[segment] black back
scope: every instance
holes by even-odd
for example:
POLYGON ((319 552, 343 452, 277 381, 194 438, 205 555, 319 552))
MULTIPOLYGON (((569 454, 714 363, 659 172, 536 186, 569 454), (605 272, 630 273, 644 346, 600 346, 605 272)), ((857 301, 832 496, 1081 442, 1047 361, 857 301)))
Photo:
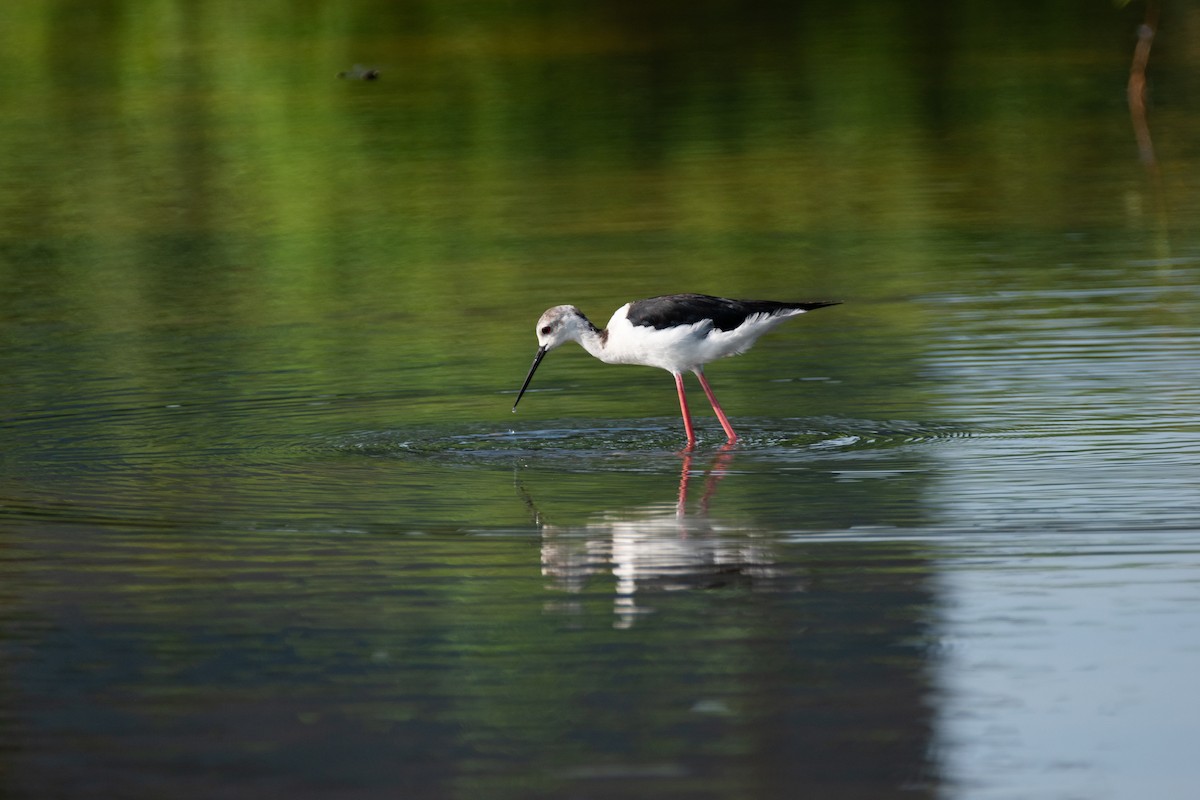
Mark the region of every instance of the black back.
POLYGON ((630 304, 627 316, 632 325, 661 329, 711 320, 716 329, 726 331, 735 329, 749 317, 758 314, 775 314, 785 311, 800 309, 806 311, 838 304, 837 302, 787 302, 725 299, 701 294, 674 294, 637 301, 630 304))

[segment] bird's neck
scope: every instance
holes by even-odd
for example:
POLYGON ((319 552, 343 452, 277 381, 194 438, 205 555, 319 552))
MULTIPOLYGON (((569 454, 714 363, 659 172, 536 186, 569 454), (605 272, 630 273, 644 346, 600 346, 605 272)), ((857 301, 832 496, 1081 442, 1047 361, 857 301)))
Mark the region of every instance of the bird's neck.
POLYGON ((581 318, 581 323, 576 340, 590 354, 598 359, 605 360, 608 335, 607 330, 601 330, 585 318, 581 318))

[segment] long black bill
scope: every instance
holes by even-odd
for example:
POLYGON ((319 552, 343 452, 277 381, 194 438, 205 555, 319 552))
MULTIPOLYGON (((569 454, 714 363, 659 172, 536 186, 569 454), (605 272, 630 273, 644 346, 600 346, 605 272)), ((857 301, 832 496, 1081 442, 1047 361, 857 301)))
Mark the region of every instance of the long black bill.
POLYGON ((514 403, 512 410, 515 413, 517 405, 530 383, 540 363, 548 351, 545 347, 539 347, 536 356, 514 403))

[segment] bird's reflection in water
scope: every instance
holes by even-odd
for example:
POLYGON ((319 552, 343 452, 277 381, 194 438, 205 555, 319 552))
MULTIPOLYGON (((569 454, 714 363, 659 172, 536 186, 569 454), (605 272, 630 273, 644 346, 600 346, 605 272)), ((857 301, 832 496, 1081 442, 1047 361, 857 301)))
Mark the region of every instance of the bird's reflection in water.
MULTIPOLYGON (((735 454, 726 446, 701 473, 692 466, 698 458, 684 452, 677 500, 630 509, 602 511, 584 526, 560 527, 544 521, 530 497, 522 492, 542 532, 541 562, 543 574, 552 579, 552 588, 580 596, 595 579, 610 572, 615 580, 613 606, 615 628, 629 628, 639 616, 652 611, 645 598, 658 592, 739 587, 758 589, 772 586, 784 578, 775 565, 770 545, 735 525, 720 524, 709 518, 709 506, 720 482, 727 474, 735 454), (702 477, 703 485, 698 498, 688 497, 702 477)), ((581 602, 554 602, 547 607, 553 612, 582 613, 581 602)))

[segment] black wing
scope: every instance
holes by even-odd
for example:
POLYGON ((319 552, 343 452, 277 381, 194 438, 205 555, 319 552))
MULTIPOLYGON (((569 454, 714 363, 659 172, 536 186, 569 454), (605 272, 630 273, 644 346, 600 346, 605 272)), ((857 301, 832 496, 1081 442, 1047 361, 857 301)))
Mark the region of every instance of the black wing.
POLYGON ((787 302, 725 299, 701 294, 674 294, 637 301, 630 304, 627 317, 632 325, 661 329, 710 321, 716 329, 724 331, 733 330, 742 324, 748 317, 759 314, 773 314, 796 309, 806 311, 838 304, 837 302, 787 302))

